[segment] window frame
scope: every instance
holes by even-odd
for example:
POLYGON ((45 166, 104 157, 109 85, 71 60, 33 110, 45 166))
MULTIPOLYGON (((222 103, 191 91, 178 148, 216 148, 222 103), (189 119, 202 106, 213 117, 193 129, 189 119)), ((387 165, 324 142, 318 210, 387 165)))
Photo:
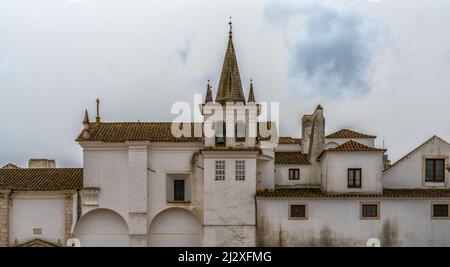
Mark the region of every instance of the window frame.
POLYGON ((446 163, 445 158, 425 158, 425 176, 424 178, 426 183, 441 183, 445 182, 445 173, 446 169, 445 164, 446 163), (441 180, 437 180, 436 174, 436 170, 437 162, 438 161, 442 162, 443 166, 442 165, 443 171, 443 175, 441 180), (427 168, 428 164, 427 163, 428 161, 432 161, 432 174, 433 172, 431 179, 428 179, 427 174, 427 168))
POLYGON ((362 188, 362 168, 348 168, 347 171, 347 188, 358 189, 362 188), (358 180, 355 178, 355 171, 359 171, 359 186, 355 185, 357 184, 354 182, 358 180), (353 176, 352 180, 353 184, 350 184, 350 173, 353 172, 353 176))
POLYGON ((289 202, 288 207, 288 220, 308 220, 309 213, 308 212, 308 202, 289 202), (291 212, 292 208, 292 206, 304 206, 305 208, 305 216, 303 217, 293 217, 291 212))
POLYGON ((379 220, 380 218, 381 211, 380 206, 380 202, 378 201, 362 201, 359 206, 360 214, 360 220, 379 220), (363 207, 367 205, 372 205, 376 206, 376 210, 377 212, 376 216, 364 216, 363 211, 363 207))
POLYGON ((173 202, 186 202, 186 180, 184 179, 174 179, 173 182, 173 202), (176 184, 178 184, 178 182, 182 182, 183 192, 183 199, 177 199, 177 193, 176 195, 177 189, 176 191, 177 187, 176 184))
POLYGON ((295 180, 300 180, 300 168, 289 168, 288 171, 288 180, 297 181, 295 180), (297 174, 297 178, 292 178, 291 173, 292 171, 292 174, 297 174))
POLYGON ((246 179, 246 161, 244 160, 235 160, 235 180, 240 181, 245 181, 246 179))
POLYGON ((215 181, 224 181, 226 177, 226 161, 224 160, 215 160, 215 181), (223 168, 218 168, 219 166, 223 168))
POLYGON ((450 202, 436 201, 435 201, 431 203, 431 219, 434 220, 450 220, 450 202), (447 213, 447 217, 441 216, 435 216, 434 213, 434 206, 436 205, 447 205, 447 209, 448 209, 447 213))

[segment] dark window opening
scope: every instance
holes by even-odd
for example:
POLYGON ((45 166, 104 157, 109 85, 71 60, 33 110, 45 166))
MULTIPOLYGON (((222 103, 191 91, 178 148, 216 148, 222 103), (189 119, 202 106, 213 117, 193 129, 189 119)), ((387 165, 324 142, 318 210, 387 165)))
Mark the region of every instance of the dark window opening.
POLYGON ((217 146, 225 146, 226 129, 226 125, 224 121, 217 121, 214 123, 215 135, 215 141, 217 146))
POLYGON ((293 218, 306 218, 306 205, 291 205, 290 208, 290 217, 293 218))
POLYGON ((445 169, 444 167, 445 163, 445 159, 426 159, 426 168, 425 173, 426 175, 425 180, 428 182, 443 182, 444 180, 444 173, 445 169))
POLYGON ((377 218, 378 216, 378 205, 376 204, 363 204, 362 207, 362 217, 367 218, 377 218))
POLYGON ((300 170, 298 169, 289 169, 289 180, 299 180, 300 178, 300 170))
POLYGON ((183 180, 174 180, 174 201, 185 201, 185 181, 183 180))
POLYGON ((360 169, 348 169, 348 188, 361 188, 362 169, 358 168, 360 169))
POLYGON ((444 218, 448 218, 449 216, 449 209, 448 204, 434 204, 433 207, 433 217, 444 218))

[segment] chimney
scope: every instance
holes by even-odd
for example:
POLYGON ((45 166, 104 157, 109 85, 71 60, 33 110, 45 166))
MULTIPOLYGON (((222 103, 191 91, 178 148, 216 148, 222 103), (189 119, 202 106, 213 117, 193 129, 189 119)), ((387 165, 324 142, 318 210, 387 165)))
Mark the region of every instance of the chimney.
POLYGON ((56 168, 56 164, 55 160, 49 159, 30 159, 28 163, 28 168, 56 168))
POLYGON ((100 101, 98 97, 96 100, 96 110, 97 112, 96 116, 97 114, 96 119, 96 123, 100 123, 100 115, 99 111, 100 101))

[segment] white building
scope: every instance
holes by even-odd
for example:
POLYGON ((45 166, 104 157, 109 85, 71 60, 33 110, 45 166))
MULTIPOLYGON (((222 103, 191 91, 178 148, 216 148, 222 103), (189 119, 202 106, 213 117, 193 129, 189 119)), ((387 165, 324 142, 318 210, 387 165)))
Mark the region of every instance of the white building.
POLYGON ((219 123, 215 123, 216 136, 207 136, 201 123, 189 123, 191 136, 175 137, 170 122, 102 122, 98 110, 96 120, 91 122, 86 110, 83 130, 77 140, 83 150, 83 169, 66 169, 54 168, 53 164, 34 164, 37 168, 18 169, 10 166, 0 170, 0 245, 64 245, 72 236, 80 240, 82 246, 365 246, 368 238, 378 238, 383 246, 450 246, 449 187, 449 166, 450 144, 435 136, 392 165, 384 160, 385 150, 374 146, 374 136, 345 129, 325 136, 324 109, 319 105, 312 114, 302 116, 302 137, 277 137, 273 122, 260 122, 255 125, 269 127, 271 135, 266 136, 254 126, 260 112, 251 83, 247 102, 245 98, 230 31, 228 45, 215 100, 208 82, 205 104, 200 107, 206 120, 211 116, 207 110, 212 106, 225 106, 229 102, 242 104, 228 106, 219 123), (202 136, 195 137, 199 130, 202 136))

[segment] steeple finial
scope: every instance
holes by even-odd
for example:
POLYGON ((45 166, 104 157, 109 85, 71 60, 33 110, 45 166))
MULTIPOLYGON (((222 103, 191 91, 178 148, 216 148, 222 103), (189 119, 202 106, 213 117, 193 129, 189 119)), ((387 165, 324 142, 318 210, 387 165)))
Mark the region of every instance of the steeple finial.
POLYGON ((254 103, 256 102, 255 99, 253 86, 252 79, 250 79, 250 87, 249 92, 248 103, 254 103))
POLYGON ((83 125, 86 127, 84 128, 89 127, 90 123, 89 118, 88 111, 86 108, 83 122, 83 125))
POLYGON ((96 119, 96 123, 99 123, 100 121, 100 115, 99 111, 100 101, 98 97, 96 100, 96 108, 97 114, 96 119))
POLYGON ((231 39, 232 35, 232 18, 230 15, 229 20, 229 28, 230 26, 229 32, 229 36, 231 39))
POLYGON ((210 84, 210 80, 208 78, 207 86, 207 90, 205 99, 205 103, 212 102, 213 102, 212 96, 212 92, 210 84))

